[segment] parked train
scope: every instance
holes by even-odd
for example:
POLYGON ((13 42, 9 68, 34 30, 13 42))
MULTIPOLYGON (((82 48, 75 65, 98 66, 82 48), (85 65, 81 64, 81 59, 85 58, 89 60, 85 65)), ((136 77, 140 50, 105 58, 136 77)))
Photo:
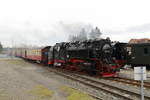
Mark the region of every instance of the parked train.
POLYGON ((41 48, 36 48, 32 49, 26 48, 17 48, 13 50, 13 55, 29 60, 31 60, 39 62, 50 66, 78 72, 82 72, 92 75, 103 77, 113 77, 117 76, 117 74, 120 68, 124 66, 126 63, 126 57, 127 57, 125 45, 127 44, 125 43, 113 42, 108 39, 96 39, 94 40, 79 41, 73 42, 67 42, 57 43, 53 46, 49 46, 41 48))
POLYGON ((147 69, 150 69, 150 43, 136 43, 132 44, 127 44, 126 46, 128 54, 127 62, 129 62, 126 64, 130 64, 132 67, 141 66, 146 66, 147 69))

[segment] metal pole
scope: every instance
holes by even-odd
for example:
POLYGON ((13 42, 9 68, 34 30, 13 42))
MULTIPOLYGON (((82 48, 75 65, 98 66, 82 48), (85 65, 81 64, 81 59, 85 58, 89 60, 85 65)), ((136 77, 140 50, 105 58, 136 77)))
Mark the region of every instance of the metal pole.
POLYGON ((144 75, 143 71, 143 67, 141 67, 141 100, 144 100, 144 95, 143 84, 144 86, 143 77, 143 73, 144 75))

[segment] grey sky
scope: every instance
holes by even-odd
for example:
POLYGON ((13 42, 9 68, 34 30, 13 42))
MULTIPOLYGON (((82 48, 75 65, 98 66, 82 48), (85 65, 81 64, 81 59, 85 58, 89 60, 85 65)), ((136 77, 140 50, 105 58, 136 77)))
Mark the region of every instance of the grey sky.
POLYGON ((57 42, 66 41, 68 35, 73 33, 84 27, 94 27, 98 26, 103 33, 102 37, 110 37, 112 40, 127 41, 132 38, 150 38, 150 15, 149 11, 150 7, 149 4, 150 4, 149 0, 1 0, 0 3, 0 41, 6 46, 26 44, 35 45, 51 45, 57 42))

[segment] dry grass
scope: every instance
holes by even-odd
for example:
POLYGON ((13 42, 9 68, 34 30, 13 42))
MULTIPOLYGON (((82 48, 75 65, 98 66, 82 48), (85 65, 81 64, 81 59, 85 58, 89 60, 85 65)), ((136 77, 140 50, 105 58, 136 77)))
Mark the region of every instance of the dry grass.
POLYGON ((38 97, 40 99, 38 100, 45 99, 49 99, 53 96, 54 92, 48 89, 41 85, 38 85, 30 91, 28 92, 31 94, 38 97))
POLYGON ((96 100, 94 99, 90 96, 87 94, 72 88, 66 86, 62 86, 60 89, 66 93, 67 93, 67 96, 68 94, 67 100, 96 100))

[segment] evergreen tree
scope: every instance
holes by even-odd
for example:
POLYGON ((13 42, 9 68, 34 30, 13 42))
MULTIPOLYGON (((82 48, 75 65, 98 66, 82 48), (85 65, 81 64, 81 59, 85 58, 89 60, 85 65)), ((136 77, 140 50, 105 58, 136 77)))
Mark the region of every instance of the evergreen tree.
POLYGON ((84 28, 80 31, 80 33, 79 34, 69 35, 69 41, 73 41, 71 42, 76 41, 80 41, 87 40, 87 34, 84 28))
POLYGON ((2 52, 3 47, 0 41, 0 52, 2 52))
POLYGON ((101 38, 99 37, 103 34, 99 31, 101 30, 97 27, 95 29, 91 30, 90 34, 88 35, 90 35, 90 39, 92 39, 101 38))
POLYGON ((80 33, 78 37, 79 41, 82 41, 87 40, 87 35, 85 29, 83 28, 80 33))

